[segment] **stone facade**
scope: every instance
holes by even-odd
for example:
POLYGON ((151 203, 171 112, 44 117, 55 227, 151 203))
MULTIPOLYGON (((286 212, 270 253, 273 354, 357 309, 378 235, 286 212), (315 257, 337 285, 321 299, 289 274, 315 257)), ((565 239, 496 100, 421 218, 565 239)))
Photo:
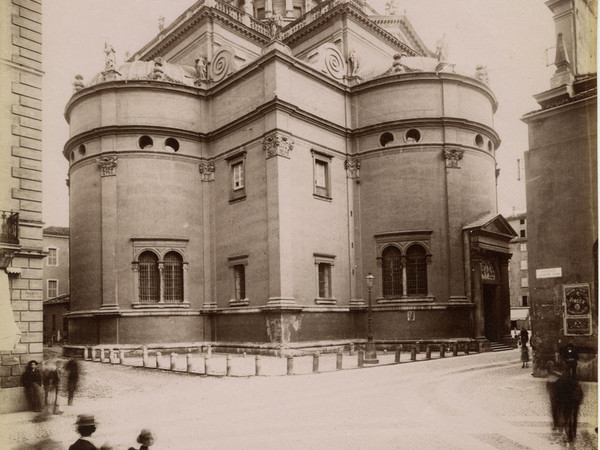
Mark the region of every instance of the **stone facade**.
POLYGON ((69 161, 71 257, 78 270, 72 271, 69 334, 73 344, 207 341, 282 346, 365 338, 366 327, 366 274, 373 273, 374 328, 376 342, 470 338, 504 340, 511 334, 507 266, 509 241, 516 233, 496 211, 496 151, 501 141, 492 124, 497 102, 488 86, 475 78, 454 73, 451 64, 440 65, 404 16, 379 16, 363 2, 330 0, 319 5, 306 2, 307 11, 296 20, 280 8, 297 4, 265 2, 265 19, 220 2, 197 2, 119 68, 105 70, 85 84, 79 78, 65 111, 71 134, 63 153, 69 161), (269 8, 283 19, 269 20, 269 8))
POLYGON ((0 191, 0 208, 2 216, 2 230, 0 242, 0 298, 3 320, 1 329, 3 333, 0 369, 0 413, 25 409, 25 401, 20 384, 20 375, 27 362, 33 360, 42 361, 42 302, 43 294, 42 267, 44 254, 42 243, 42 151, 41 135, 42 119, 42 8, 40 0, 3 0, 0 28, 0 83, 3 94, 0 98, 2 114, 0 138, 0 176, 2 187, 0 191), (16 347, 11 347, 15 335, 17 339, 16 347), (14 333, 15 323, 20 335, 14 333))
POLYGON ((44 264, 43 274, 44 290, 43 318, 44 322, 44 342, 60 342, 65 341, 67 334, 66 320, 62 316, 70 311, 69 286, 69 229, 64 227, 52 227, 43 228, 43 242, 44 250, 47 254, 44 264))
POLYGON ((541 107, 523 117, 529 128, 529 149, 525 154, 527 209, 529 237, 528 241, 529 281, 531 301, 534 354, 534 376, 544 376, 549 363, 558 364, 560 349, 573 342, 579 353, 578 375, 580 379, 597 380, 598 309, 597 293, 598 223, 597 195, 598 191, 597 170, 596 17, 595 2, 553 0, 545 3, 553 11, 556 30, 556 71, 551 80, 551 89, 534 96, 541 107))
POLYGON ((509 248, 512 256, 509 264, 510 284, 511 322, 512 333, 515 334, 523 327, 530 329, 529 312, 529 291, 527 239, 527 218, 525 213, 514 214, 506 218, 510 225, 517 233, 517 237, 511 240, 509 248))

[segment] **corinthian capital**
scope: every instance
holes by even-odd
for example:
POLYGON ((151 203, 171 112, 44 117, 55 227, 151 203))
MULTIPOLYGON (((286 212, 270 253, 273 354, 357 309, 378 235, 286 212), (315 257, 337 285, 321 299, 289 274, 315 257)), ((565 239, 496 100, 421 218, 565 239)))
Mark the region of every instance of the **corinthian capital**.
POLYGON ((117 163, 117 156, 113 155, 111 156, 104 156, 97 159, 97 165, 101 168, 101 177, 110 176, 116 176, 115 170, 117 163))
POLYGON ((278 133, 275 133, 265 137, 263 141, 263 148, 266 153, 266 159, 268 159, 277 156, 281 156, 289 158, 289 153, 293 148, 294 144, 294 140, 290 137, 285 136, 278 133))
POLYGON ((459 168, 459 161, 463 158, 464 150, 454 149, 443 149, 443 155, 446 161, 446 168, 459 168))

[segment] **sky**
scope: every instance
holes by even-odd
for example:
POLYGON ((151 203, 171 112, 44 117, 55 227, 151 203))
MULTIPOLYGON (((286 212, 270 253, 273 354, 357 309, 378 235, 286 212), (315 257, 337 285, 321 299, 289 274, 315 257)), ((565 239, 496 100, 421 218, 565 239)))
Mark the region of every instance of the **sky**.
MULTIPOLYGON (((498 182, 498 211, 506 216, 525 210, 525 190, 523 180, 518 180, 517 159, 523 160, 523 153, 528 147, 527 127, 520 119, 525 113, 539 108, 531 96, 549 88, 549 81, 554 69, 547 66, 547 48, 553 61, 554 29, 551 11, 539 0, 396 0, 397 12, 404 12, 428 47, 434 50, 436 41, 445 33, 449 49, 448 61, 456 64, 457 73, 472 74, 477 64, 487 65, 491 87, 500 103, 495 118, 495 128, 503 141, 496 154, 500 175, 498 182)), ((64 117, 64 107, 73 93, 73 79, 76 74, 82 74, 86 83, 104 68, 104 42, 108 41, 116 50, 117 65, 124 61, 126 52, 133 54, 158 33, 158 17, 163 15, 167 26, 196 0, 51 0, 43 3, 43 180, 43 220, 47 226, 68 226, 68 190, 65 182, 68 172, 68 162, 62 155, 63 146, 69 137, 68 125, 64 117)), ((370 4, 383 14, 385 2, 372 0, 370 4)))

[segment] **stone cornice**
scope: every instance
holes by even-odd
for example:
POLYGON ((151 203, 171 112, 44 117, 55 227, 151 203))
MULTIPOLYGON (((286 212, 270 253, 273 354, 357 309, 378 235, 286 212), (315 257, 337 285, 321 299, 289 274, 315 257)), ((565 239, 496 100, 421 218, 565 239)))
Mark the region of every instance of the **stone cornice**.
POLYGON ((214 7, 212 8, 198 3, 190 8, 170 25, 147 44, 135 53, 132 58, 138 57, 145 60, 154 58, 161 55, 191 29, 197 27, 203 20, 212 21, 216 20, 226 25, 236 33, 251 39, 260 45, 265 45, 270 41, 270 37, 260 31, 256 30, 233 18, 224 12, 214 7), (192 11, 190 17, 185 17, 192 11), (194 7, 198 8, 193 12, 194 7))
POLYGON ((595 91, 593 95, 575 100, 567 101, 564 103, 544 109, 533 111, 525 114, 521 119, 524 122, 529 125, 540 119, 544 119, 557 114, 562 114, 569 110, 583 107, 587 109, 591 108, 585 104, 597 102, 597 96, 595 91))
POLYGON ((308 35, 312 35, 320 28, 328 26, 335 16, 347 14, 351 16, 357 22, 374 32, 393 46, 404 51, 411 56, 419 56, 417 52, 405 44, 400 40, 368 18, 363 12, 358 9, 354 2, 346 1, 340 3, 327 11, 317 18, 307 23, 302 27, 287 36, 285 32, 288 32, 304 20, 305 16, 309 16, 313 10, 310 11, 302 17, 291 23, 282 30, 284 37, 283 41, 289 46, 308 35))

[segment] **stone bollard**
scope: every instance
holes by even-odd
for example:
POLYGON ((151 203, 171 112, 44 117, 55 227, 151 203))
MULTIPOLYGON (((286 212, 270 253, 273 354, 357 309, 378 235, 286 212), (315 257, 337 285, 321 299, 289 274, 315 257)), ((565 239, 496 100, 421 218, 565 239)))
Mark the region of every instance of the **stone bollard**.
POLYGON ((149 367, 149 365, 148 350, 146 346, 143 346, 142 349, 143 367, 149 367))
POLYGON ((192 373, 194 370, 193 365, 193 361, 191 352, 188 352, 186 355, 186 369, 188 373, 192 373))
POLYGON ((387 355, 387 349, 384 349, 383 351, 383 355, 387 355))
POLYGON ((336 370, 342 370, 343 362, 343 355, 342 351, 339 351, 336 355, 336 370))
POLYGON ((170 356, 170 370, 172 370, 172 371, 176 370, 177 356, 177 354, 175 353, 171 353, 170 356))
POLYGON ((212 349, 211 345, 208 345, 207 348, 207 356, 210 357, 212 356, 212 349))
POLYGON ((464 344, 464 351, 465 355, 469 355, 469 346, 470 344, 468 342, 464 344))
POLYGON ((349 355, 352 356, 354 355, 355 349, 354 343, 350 343, 349 348, 349 355))
POLYGON ((442 344, 440 346, 440 358, 445 358, 445 346, 446 345, 442 344))
POLYGON ((431 346, 432 345, 428 344, 426 346, 426 359, 431 359, 431 346))
POLYGON ((416 342, 415 345, 416 352, 417 356, 419 354, 421 349, 420 344, 420 342, 416 342))
POLYGON ((458 354, 458 344, 459 343, 455 342, 452 344, 453 356, 457 356, 458 354))
POLYGON ((411 348, 411 361, 416 361, 417 349, 417 345, 412 345, 411 348))
POLYGON ((114 349, 112 349, 109 351, 110 363, 113 364, 117 364, 119 363, 118 354, 118 350, 114 349))
POLYGON ((262 364, 261 357, 260 355, 256 355, 255 360, 255 375, 257 376, 261 376, 262 374, 262 364))
POLYGON ((92 351, 91 347, 85 347, 84 350, 84 360, 92 360, 92 351))
POLYGON ((477 341, 477 352, 480 353, 483 351, 483 341, 477 341))
POLYGON ((212 367, 211 358, 207 355, 205 355, 203 359, 204 359, 204 373, 205 375, 209 375, 210 372, 212 367))
POLYGON ((226 357, 226 376, 231 376, 232 370, 232 358, 230 354, 227 354, 226 357))
POLYGON ((364 365, 364 352, 361 348, 358 352, 358 367, 363 367, 364 365))
POLYGON ((105 363, 106 361, 105 354, 105 350, 104 348, 100 348, 100 361, 101 363, 105 363))
POLYGON ((120 349, 119 352, 119 363, 121 364, 125 364, 125 351, 124 349, 120 349))
POLYGON ((319 371, 319 358, 320 356, 318 352, 313 354, 313 358, 312 371, 314 373, 318 373, 319 371))
POLYGON ((291 355, 287 355, 287 375, 293 375, 294 373, 294 357, 291 355))
POLYGON ((401 355, 401 346, 400 346, 396 348, 395 353, 395 363, 400 363, 401 355))
POLYGON ((242 353, 242 357, 245 358, 246 358, 246 354, 247 355, 245 351, 242 353))
POLYGON ((161 369, 162 367, 161 361, 162 353, 158 351, 156 353, 156 363, 155 367, 158 369, 161 369))

